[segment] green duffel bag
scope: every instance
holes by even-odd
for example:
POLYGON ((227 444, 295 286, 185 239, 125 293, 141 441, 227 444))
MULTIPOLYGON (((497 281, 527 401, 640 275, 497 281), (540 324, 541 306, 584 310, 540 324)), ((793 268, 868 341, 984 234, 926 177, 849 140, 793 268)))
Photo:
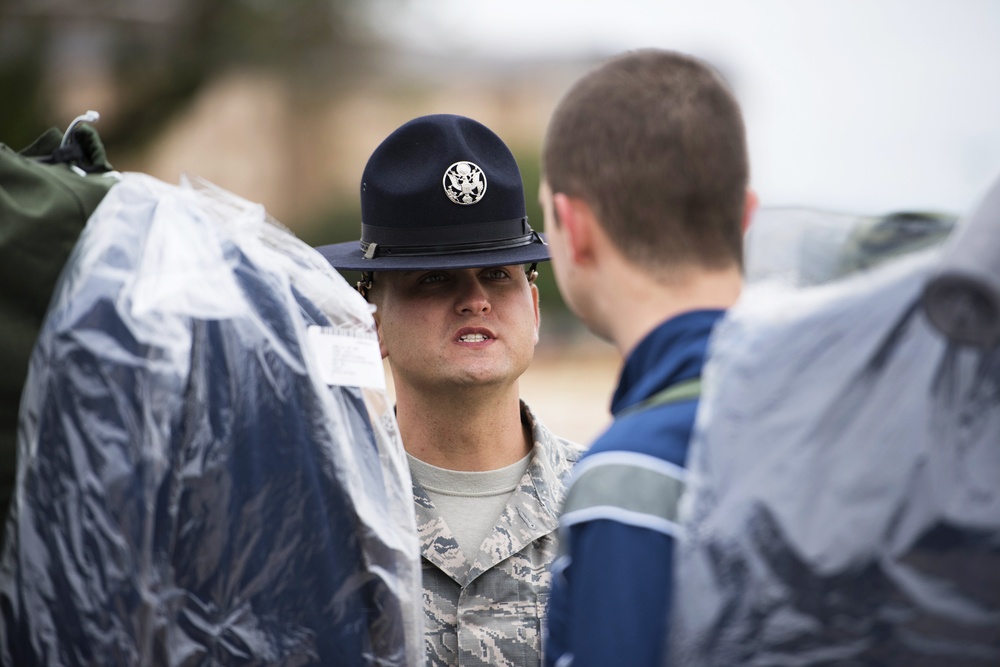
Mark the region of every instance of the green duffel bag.
POLYGON ((64 265, 90 215, 117 180, 97 131, 88 124, 75 122, 65 134, 53 127, 19 153, 0 142, 0 527, 5 520, 15 482, 17 429, 19 405, 31 354, 54 288, 64 265))

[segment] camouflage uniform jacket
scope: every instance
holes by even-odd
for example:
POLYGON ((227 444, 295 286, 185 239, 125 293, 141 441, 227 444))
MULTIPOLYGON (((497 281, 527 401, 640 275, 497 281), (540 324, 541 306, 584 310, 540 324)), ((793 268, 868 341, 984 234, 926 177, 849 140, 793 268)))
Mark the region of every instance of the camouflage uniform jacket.
POLYGON ((427 659, 427 666, 540 666, 542 627, 550 585, 549 567, 557 552, 556 531, 568 473, 583 451, 575 444, 552 435, 522 403, 522 414, 532 428, 534 444, 530 466, 497 521, 493 534, 485 539, 476 558, 470 563, 422 487, 414 482, 414 497, 421 554, 427 659))

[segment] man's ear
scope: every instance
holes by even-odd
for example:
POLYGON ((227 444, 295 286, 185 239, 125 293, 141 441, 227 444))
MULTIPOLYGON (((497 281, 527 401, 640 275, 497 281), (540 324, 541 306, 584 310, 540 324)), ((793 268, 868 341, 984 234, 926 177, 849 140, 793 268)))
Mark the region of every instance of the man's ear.
POLYGON ((754 190, 747 188, 742 223, 742 229, 744 233, 746 233, 751 223, 753 217, 759 205, 759 200, 754 190))
POLYGON ((376 304, 373 312, 373 316, 376 326, 376 330, 378 337, 381 357, 384 359, 388 357, 388 351, 386 345, 384 344, 381 326, 381 320, 378 308, 376 304))
POLYGON ((539 343, 540 317, 540 300, 538 286, 532 282, 530 288, 532 296, 535 324, 534 331, 534 344, 539 343))
POLYGON ((563 193, 554 193, 553 198, 553 207, 556 214, 564 236, 569 257, 574 264, 580 264, 590 259, 593 254, 594 231, 593 226, 597 223, 591 208, 583 199, 567 195, 563 193))

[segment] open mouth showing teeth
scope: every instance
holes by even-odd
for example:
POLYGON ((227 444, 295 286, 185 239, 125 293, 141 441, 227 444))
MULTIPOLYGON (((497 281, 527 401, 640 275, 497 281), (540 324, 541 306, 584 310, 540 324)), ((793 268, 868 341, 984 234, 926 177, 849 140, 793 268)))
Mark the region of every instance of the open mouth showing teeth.
POLYGON ((481 342, 485 341, 489 339, 489 337, 483 334, 468 334, 460 336, 459 340, 462 342, 481 342))

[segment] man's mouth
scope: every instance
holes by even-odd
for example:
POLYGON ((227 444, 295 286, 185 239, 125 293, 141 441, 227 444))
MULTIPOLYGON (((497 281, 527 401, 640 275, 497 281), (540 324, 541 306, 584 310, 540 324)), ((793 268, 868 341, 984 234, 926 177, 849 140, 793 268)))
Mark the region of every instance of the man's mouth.
POLYGON ((459 337, 459 342, 466 342, 470 343, 483 342, 489 339, 489 336, 479 333, 468 333, 470 334, 465 334, 459 337))

